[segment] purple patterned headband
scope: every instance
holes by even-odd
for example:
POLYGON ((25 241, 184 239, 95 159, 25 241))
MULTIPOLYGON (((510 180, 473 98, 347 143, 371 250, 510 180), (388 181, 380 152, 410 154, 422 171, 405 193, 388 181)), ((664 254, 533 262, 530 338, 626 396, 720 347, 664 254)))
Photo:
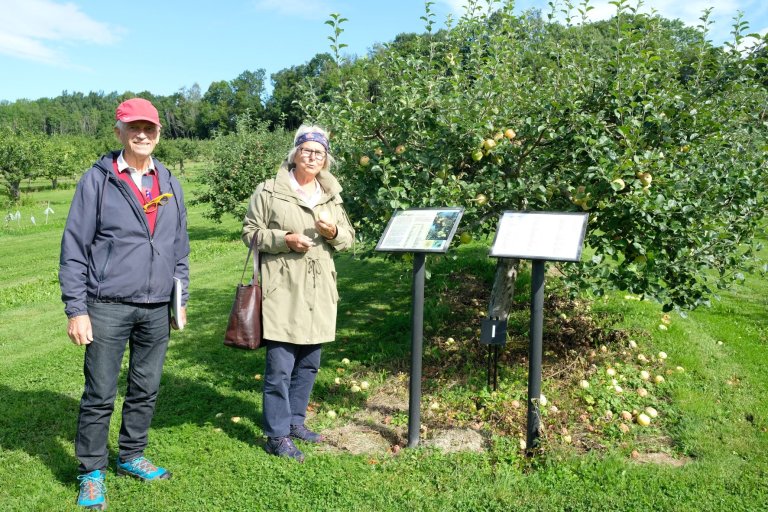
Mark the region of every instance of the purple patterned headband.
POLYGON ((304 143, 304 142, 311 141, 319 143, 324 147, 326 151, 329 151, 329 145, 328 140, 323 134, 316 132, 308 132, 301 135, 296 139, 295 143, 295 147, 297 147, 304 143))

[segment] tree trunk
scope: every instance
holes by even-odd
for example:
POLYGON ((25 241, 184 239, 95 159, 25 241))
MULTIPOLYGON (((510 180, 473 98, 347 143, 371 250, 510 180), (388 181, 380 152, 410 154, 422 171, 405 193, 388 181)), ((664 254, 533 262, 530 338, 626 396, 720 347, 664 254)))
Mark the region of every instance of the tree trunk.
POLYGON ((9 183, 10 193, 11 198, 14 203, 18 202, 20 199, 20 181, 12 181, 9 183))
POLYGON ((497 265, 488 311, 489 317, 493 319, 505 320, 508 316, 511 309, 514 296, 515 285, 519 270, 520 259, 515 258, 498 258, 497 265))
POLYGON ((58 178, 57 177, 53 177, 52 179, 51 177, 52 189, 55 190, 57 189, 58 182, 58 178))

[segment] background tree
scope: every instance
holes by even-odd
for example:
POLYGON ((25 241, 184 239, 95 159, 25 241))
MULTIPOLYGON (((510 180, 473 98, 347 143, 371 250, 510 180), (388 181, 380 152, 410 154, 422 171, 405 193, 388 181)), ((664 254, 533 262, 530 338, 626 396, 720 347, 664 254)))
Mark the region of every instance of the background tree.
POLYGON ((199 178, 207 188, 193 200, 194 204, 208 203, 211 208, 207 217, 219 222, 223 214, 230 214, 239 219, 244 218, 247 208, 247 201, 254 191, 258 183, 274 176, 278 168, 291 146, 291 135, 281 130, 269 131, 267 121, 254 122, 247 113, 237 119, 236 130, 230 134, 218 133, 215 137, 212 150, 213 168, 199 178))
POLYGON ((266 104, 265 118, 270 121, 272 128, 282 128, 288 131, 294 131, 302 124, 304 113, 298 104, 302 89, 300 85, 310 80, 320 101, 327 101, 327 91, 332 87, 331 70, 335 68, 336 64, 332 56, 327 53, 316 54, 308 63, 284 69, 272 75, 273 91, 266 104))
POLYGON ((41 153, 39 162, 40 168, 38 176, 50 179, 53 190, 57 188, 59 179, 76 179, 90 167, 99 155, 92 138, 79 135, 57 135, 41 138, 40 149, 41 153))
POLYGON ((36 134, 20 132, 16 133, 7 128, 0 128, 0 174, 4 179, 4 183, 11 201, 18 202, 20 198, 20 184, 25 179, 31 179, 37 176, 40 172, 41 167, 44 162, 44 137, 36 134))

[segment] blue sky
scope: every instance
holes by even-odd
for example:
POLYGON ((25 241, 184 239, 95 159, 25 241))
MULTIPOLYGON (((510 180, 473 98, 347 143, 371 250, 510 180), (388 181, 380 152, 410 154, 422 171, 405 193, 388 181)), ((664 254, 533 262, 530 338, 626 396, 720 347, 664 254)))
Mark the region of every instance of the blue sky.
MULTIPOLYGON (((341 38, 347 54, 364 55, 374 44, 388 42, 401 32, 424 32, 424 0, 220 0, 216 2, 200 2, 192 0, 135 0, 128 2, 105 0, 0 0, 0 101, 54 97, 65 91, 74 92, 150 91, 158 95, 168 95, 197 83, 204 94, 211 82, 233 79, 246 70, 266 69, 267 76, 282 69, 307 62, 316 54, 329 50, 330 27, 324 23, 330 13, 339 13, 347 18, 341 38)), ((753 32, 764 33, 768 30, 768 3, 763 0, 720 0, 647 0, 640 9, 647 12, 653 9, 663 16, 695 25, 705 8, 713 6, 711 38, 717 45, 727 39, 734 15, 740 10, 753 32)), ((466 0, 434 0, 437 26, 442 27, 448 14, 461 15, 466 0)), ((616 11, 606 0, 591 0, 592 18, 607 18, 616 11)), ((549 13, 548 1, 521 0, 515 3, 517 12, 536 6, 549 13)))

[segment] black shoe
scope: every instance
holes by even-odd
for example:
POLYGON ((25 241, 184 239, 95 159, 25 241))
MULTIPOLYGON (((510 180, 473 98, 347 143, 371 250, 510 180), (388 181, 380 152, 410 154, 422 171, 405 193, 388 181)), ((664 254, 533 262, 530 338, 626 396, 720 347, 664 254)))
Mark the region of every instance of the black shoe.
POLYGON ((265 449, 267 453, 277 456, 291 458, 303 463, 304 457, 303 453, 299 450, 288 436, 283 437, 269 437, 266 444, 265 449))
POLYGON ((313 432, 308 429, 303 425, 291 425, 290 430, 290 437, 302 440, 307 442, 314 443, 320 443, 325 441, 325 437, 320 434, 313 432))

